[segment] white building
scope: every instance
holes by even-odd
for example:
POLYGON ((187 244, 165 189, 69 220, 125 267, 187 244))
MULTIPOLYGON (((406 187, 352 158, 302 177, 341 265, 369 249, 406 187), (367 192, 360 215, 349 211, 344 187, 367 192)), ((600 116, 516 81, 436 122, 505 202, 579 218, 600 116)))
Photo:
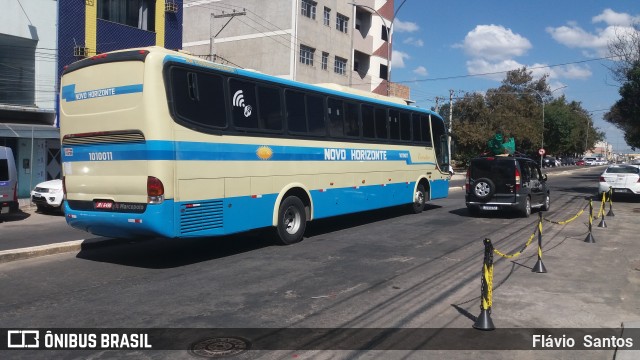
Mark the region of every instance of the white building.
POLYGON ((334 0, 199 0, 185 3, 184 10, 183 49, 197 55, 219 62, 256 70, 272 75, 308 83, 334 83, 386 95, 391 50, 387 28, 391 26, 394 8, 394 0, 359 0, 356 7, 348 1, 334 0))

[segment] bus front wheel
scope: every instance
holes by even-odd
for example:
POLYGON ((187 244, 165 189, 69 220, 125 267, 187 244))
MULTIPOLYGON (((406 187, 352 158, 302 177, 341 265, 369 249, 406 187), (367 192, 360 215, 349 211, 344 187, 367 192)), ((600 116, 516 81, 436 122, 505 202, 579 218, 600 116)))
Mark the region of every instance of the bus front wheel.
POLYGON ((417 214, 421 213, 424 209, 426 204, 427 198, 427 194, 425 189, 423 185, 419 184, 414 195, 414 201, 412 205, 412 207, 413 213, 417 214))
POLYGON ((303 202, 297 196, 288 196, 281 204, 278 212, 277 233, 279 241, 282 245, 287 245, 296 243, 302 240, 306 226, 306 214, 303 202))

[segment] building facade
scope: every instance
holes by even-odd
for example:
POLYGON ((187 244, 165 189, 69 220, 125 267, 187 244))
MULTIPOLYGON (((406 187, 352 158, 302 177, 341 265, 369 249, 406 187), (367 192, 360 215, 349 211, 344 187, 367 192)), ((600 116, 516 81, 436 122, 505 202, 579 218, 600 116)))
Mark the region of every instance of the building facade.
POLYGON ((25 1, 4 1, 0 17, 0 145, 11 147, 15 155, 18 168, 18 198, 28 198, 30 191, 37 183, 61 177, 59 128, 56 115, 59 79, 65 66, 79 60, 104 52, 133 47, 160 46, 172 49, 182 49, 182 0, 29 0, 25 1))
POLYGON ((386 95, 389 87, 387 83, 391 53, 391 34, 389 30, 393 16, 393 0, 359 0, 356 4, 338 0, 198 0, 184 3, 184 17, 183 48, 191 53, 214 61, 263 72, 272 75, 308 83, 334 83, 386 95))
POLYGON ((56 32, 56 2, 48 0, 32 0, 28 1, 5 1, 0 15, 0 146, 12 147, 18 170, 18 197, 27 198, 32 187, 39 182, 60 176, 60 157, 59 132, 55 126, 56 32))

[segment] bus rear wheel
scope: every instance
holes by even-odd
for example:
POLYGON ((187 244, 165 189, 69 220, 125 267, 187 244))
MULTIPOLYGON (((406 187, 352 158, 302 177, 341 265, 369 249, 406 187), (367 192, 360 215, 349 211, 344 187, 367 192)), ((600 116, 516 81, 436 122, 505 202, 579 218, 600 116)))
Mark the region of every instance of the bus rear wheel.
POLYGON ((296 243, 302 240, 306 227, 306 214, 303 202, 297 196, 289 196, 280 205, 278 213, 278 220, 276 228, 279 242, 283 245, 287 245, 296 243))

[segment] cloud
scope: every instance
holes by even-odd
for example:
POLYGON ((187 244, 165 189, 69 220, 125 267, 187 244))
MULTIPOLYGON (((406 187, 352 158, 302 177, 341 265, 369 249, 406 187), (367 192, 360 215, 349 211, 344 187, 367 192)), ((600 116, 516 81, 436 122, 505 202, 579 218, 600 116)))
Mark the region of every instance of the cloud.
POLYGON ((406 53, 397 50, 393 50, 392 52, 392 56, 391 67, 394 68, 404 68, 406 67, 405 63, 405 59, 410 59, 411 57, 406 53))
POLYGON ((423 40, 414 38, 413 37, 409 37, 403 41, 403 44, 407 44, 412 45, 418 47, 423 47, 424 45, 424 44, 423 40))
POLYGON ((617 13, 611 9, 607 8, 600 14, 592 18, 593 23, 603 22, 611 26, 616 26, 631 27, 635 23, 640 21, 640 16, 636 16, 634 17, 628 14, 624 13, 617 13))
POLYGON ((419 66, 413 70, 413 73, 419 76, 425 77, 429 74, 428 73, 427 69, 423 66, 419 66))
POLYGON ((591 33, 583 29, 576 22, 571 22, 564 26, 556 27, 547 27, 546 30, 552 37, 556 41, 561 44, 570 48, 574 48, 583 49, 586 56, 597 56, 604 57, 609 55, 608 48, 608 44, 613 40, 628 33, 635 31, 632 26, 635 23, 640 22, 640 16, 634 16, 624 13, 617 13, 610 9, 605 9, 602 13, 592 18, 592 23, 598 23, 602 22, 608 25, 604 28, 600 28, 591 33))
POLYGON ((415 23, 411 22, 406 22, 402 21, 398 18, 396 18, 393 22, 393 31, 402 32, 414 32, 418 30, 419 30, 419 26, 415 23))
POLYGON ((502 81, 505 76, 505 72, 521 68, 525 66, 512 59, 508 59, 499 61, 490 61, 480 58, 476 58, 466 62, 468 72, 472 75, 482 75, 487 78, 497 81, 502 81))
POLYGON ((470 57, 498 61, 505 60, 515 56, 520 56, 526 53, 532 46, 529 40, 518 34, 514 34, 511 29, 496 25, 478 25, 475 29, 469 32, 466 36, 462 44, 455 45, 461 47, 470 57))

